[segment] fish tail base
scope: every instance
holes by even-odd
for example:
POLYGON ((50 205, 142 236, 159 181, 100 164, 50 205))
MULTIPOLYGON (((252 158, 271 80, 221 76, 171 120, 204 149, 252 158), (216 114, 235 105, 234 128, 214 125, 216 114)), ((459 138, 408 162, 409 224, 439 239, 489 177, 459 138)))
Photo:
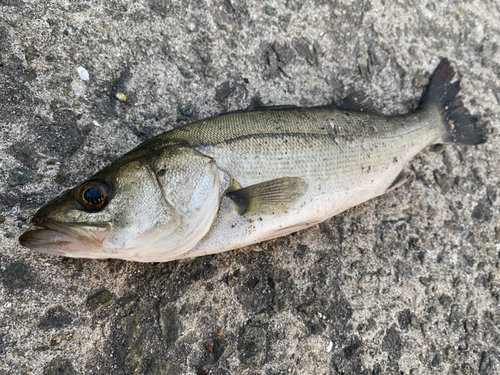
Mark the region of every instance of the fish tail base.
POLYGON ((460 88, 460 83, 457 79, 453 84, 451 82, 455 74, 447 58, 442 59, 432 76, 422 101, 420 108, 426 110, 435 109, 437 107, 441 115, 442 122, 446 129, 445 135, 434 143, 449 144, 477 145, 486 142, 486 138, 482 131, 478 126, 477 121, 464 106, 461 96, 458 95, 460 88))

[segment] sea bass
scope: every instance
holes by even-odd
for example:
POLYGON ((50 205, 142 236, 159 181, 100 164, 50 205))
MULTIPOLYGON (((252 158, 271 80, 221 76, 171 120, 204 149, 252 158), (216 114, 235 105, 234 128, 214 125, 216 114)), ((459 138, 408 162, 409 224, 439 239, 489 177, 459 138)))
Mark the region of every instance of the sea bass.
POLYGON ((368 111, 358 111, 335 107, 291 108, 273 108, 229 113, 196 122, 164 133, 145 142, 87 180, 39 209, 32 219, 32 223, 39 228, 25 233, 20 237, 20 244, 45 253, 82 258, 115 258, 143 262, 161 262, 222 252, 286 235, 319 223, 343 211, 398 187, 406 180, 405 165, 417 154, 431 144, 460 144, 477 145, 485 142, 485 138, 458 95, 460 82, 451 83, 454 73, 448 60, 443 59, 435 70, 419 109, 406 115, 386 116, 368 111))

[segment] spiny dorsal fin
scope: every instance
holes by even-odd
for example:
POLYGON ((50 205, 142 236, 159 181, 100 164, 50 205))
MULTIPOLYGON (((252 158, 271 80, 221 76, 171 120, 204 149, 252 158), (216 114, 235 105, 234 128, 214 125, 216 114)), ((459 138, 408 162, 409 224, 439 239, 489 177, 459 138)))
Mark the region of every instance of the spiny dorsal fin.
POLYGON ((226 194, 238 207, 239 214, 242 215, 249 213, 262 214, 269 214, 283 212, 289 208, 299 199, 303 196, 307 189, 307 183, 302 179, 295 177, 286 177, 265 182, 227 193, 226 194))

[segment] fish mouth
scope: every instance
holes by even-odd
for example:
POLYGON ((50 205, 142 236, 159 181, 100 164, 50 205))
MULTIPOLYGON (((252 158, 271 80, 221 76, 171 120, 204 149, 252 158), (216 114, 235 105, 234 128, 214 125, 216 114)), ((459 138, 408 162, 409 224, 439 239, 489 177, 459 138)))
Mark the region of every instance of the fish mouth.
POLYGON ((20 244, 31 249, 44 253, 58 255, 75 257, 96 258, 106 258, 110 255, 103 252, 103 244, 107 237, 112 224, 105 222, 59 222, 47 218, 34 216, 30 223, 40 228, 26 232, 20 236, 19 240, 20 244))

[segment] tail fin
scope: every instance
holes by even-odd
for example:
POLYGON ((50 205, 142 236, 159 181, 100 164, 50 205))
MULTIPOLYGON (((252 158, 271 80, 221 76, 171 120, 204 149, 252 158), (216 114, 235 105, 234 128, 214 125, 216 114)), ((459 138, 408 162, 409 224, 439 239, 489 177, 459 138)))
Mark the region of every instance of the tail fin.
POLYGON ((458 80, 451 84, 451 81, 454 76, 454 72, 447 58, 443 58, 431 77, 430 83, 423 97, 420 108, 424 110, 431 107, 437 106, 442 117, 443 124, 446 128, 447 134, 436 143, 451 143, 469 145, 476 145, 486 142, 486 137, 478 127, 476 119, 471 116, 469 112, 464 106, 461 98, 458 94, 460 87, 460 83, 458 80))

